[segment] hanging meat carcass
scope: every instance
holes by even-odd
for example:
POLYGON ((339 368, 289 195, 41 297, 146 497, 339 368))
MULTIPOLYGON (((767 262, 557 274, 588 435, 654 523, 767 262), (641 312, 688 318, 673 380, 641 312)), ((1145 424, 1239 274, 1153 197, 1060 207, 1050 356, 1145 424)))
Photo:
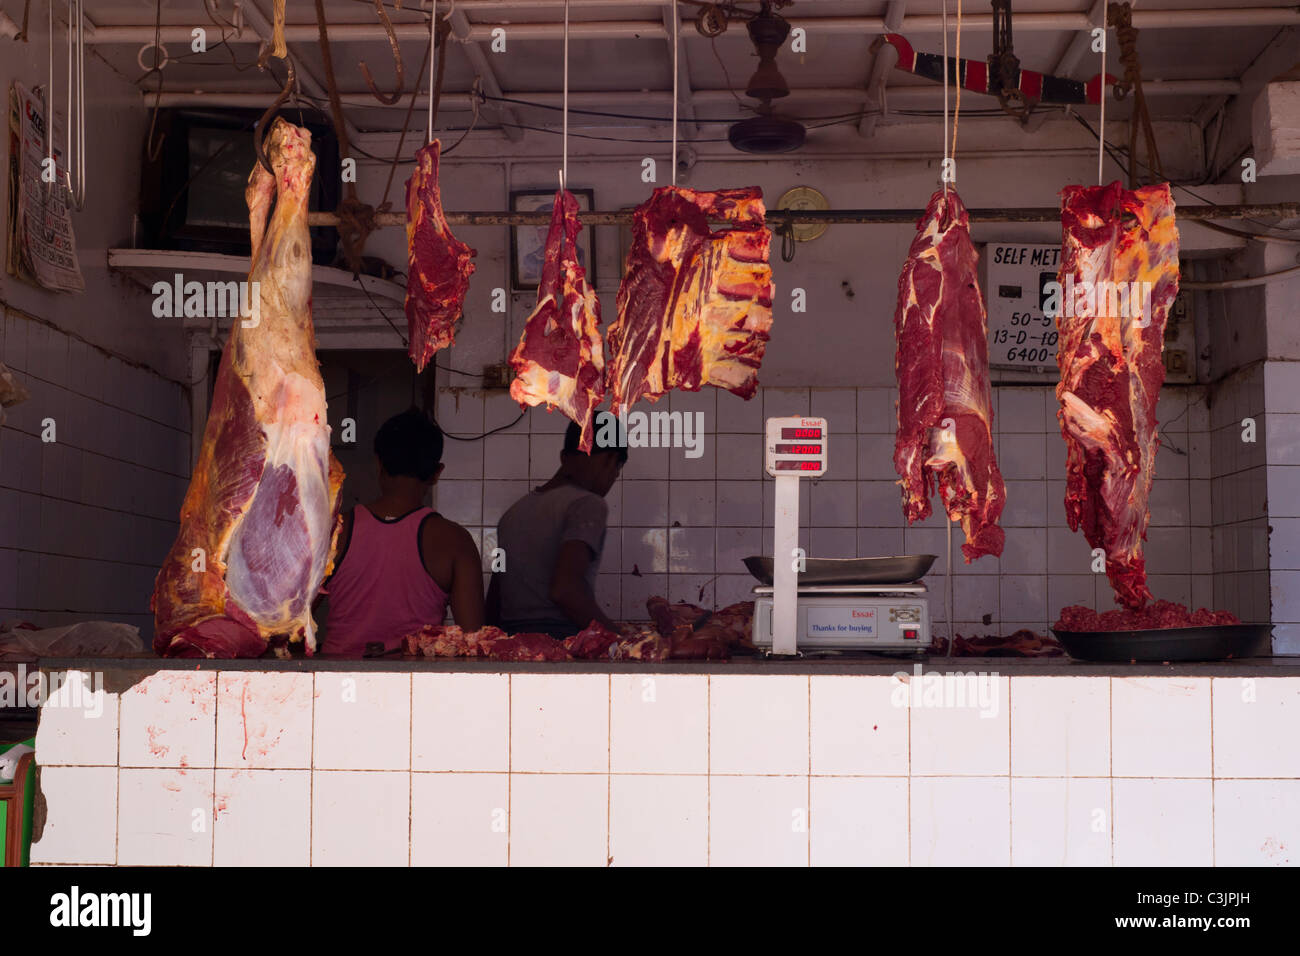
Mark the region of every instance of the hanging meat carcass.
POLYGON ((770 233, 764 225, 765 208, 758 187, 707 192, 663 186, 634 211, 632 247, 617 297, 617 320, 608 328, 609 380, 615 414, 644 397, 653 402, 673 387, 697 392, 704 383, 722 387, 748 400, 756 391, 758 370, 770 335, 773 288, 768 260, 770 233), (710 218, 724 220, 727 226, 715 231, 708 226, 710 218))
POLYGON ((416 153, 416 169, 406 185, 406 204, 408 255, 407 289, 405 310, 408 322, 409 356, 421 372, 435 352, 454 344, 455 325, 461 317, 470 277, 475 267, 472 261, 477 252, 453 236, 444 216, 439 191, 439 141, 434 140, 416 153))
POLYGON ((1156 406, 1165 371, 1162 356, 1164 332, 1169 309, 1177 294, 1179 239, 1174 217, 1174 202, 1167 183, 1129 191, 1116 182, 1104 187, 1067 186, 1062 192, 1063 247, 1056 314, 1059 343, 1058 416, 1068 452, 1065 509, 1071 530, 1083 529, 1088 545, 1105 550, 1107 573, 1119 602, 1126 608, 1141 608, 1149 598, 1142 547, 1149 519, 1148 501, 1158 445, 1156 406))
POLYGON ((151 606, 155 614, 154 649, 165 656, 257 657, 271 644, 283 653, 287 642, 303 640, 310 654, 315 647, 310 605, 330 567, 344 473, 330 451, 324 387, 317 363, 311 313, 312 260, 306 213, 315 160, 307 131, 277 119, 267 140, 274 176, 256 164, 246 191, 253 248, 249 308, 234 322, 221 359, 200 453, 181 512, 179 533, 157 577, 151 606), (265 217, 274 197, 275 205, 268 227, 265 217))
POLYGON ((578 259, 577 240, 580 228, 577 201, 570 192, 557 192, 545 250, 537 304, 526 323, 521 340, 509 357, 516 375, 509 394, 523 406, 545 404, 550 408, 557 408, 582 427, 581 450, 591 452, 594 408, 602 401, 605 390, 604 352, 599 330, 600 318, 599 302, 578 259))
POLYGON ((919 224, 900 278, 895 323, 897 340, 896 369, 899 390, 898 419, 894 461, 903 491, 903 509, 910 524, 931 515, 930 497, 938 486, 948 518, 960 521, 966 539, 962 549, 967 563, 983 555, 1000 556, 1006 536, 998 524, 1005 502, 1005 489, 993 446, 986 315, 975 271, 978 257, 970 237, 967 211, 954 190, 935 191, 919 224))

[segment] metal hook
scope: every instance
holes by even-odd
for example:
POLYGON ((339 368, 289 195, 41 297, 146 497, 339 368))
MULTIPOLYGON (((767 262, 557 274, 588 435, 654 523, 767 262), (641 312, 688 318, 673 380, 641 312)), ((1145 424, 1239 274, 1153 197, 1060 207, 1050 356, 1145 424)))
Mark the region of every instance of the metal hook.
POLYGON ((395 105, 402 95, 404 84, 404 72, 399 45, 393 26, 384 9, 382 0, 374 0, 376 11, 386 32, 394 55, 396 75, 396 90, 390 94, 384 94, 378 88, 365 62, 359 61, 360 69, 372 94, 380 102, 386 105, 395 105))
POLYGON ((787 222, 779 227, 777 231, 781 238, 781 257, 783 262, 792 262, 794 258, 796 249, 793 226, 792 222, 787 222))
POLYGON ((284 88, 258 121, 254 130, 254 141, 255 149, 259 163, 270 173, 274 176, 274 171, 265 150, 264 130, 274 116, 296 88, 296 76, 292 61, 286 58, 287 76, 284 88))

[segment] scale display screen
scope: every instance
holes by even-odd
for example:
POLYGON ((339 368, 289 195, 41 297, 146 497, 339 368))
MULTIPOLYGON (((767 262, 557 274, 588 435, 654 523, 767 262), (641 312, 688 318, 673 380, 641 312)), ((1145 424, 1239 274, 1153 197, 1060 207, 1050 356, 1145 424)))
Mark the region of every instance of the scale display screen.
POLYGON ((799 439, 821 439, 823 436, 823 429, 819 427, 790 427, 788 428, 782 428, 780 436, 782 440, 799 439))
POLYGON ((826 472, 828 460, 828 428, 826 419, 806 417, 769 418, 766 423, 765 466, 768 474, 804 477, 818 477, 826 472))

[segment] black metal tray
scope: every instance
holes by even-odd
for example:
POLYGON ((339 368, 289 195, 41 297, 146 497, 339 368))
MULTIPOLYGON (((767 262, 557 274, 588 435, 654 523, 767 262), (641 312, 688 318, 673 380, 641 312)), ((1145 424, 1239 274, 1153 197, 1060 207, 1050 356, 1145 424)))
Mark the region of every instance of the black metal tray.
POLYGON ((1254 657, 1268 652, 1270 625, 1240 624, 1141 630, 1091 632, 1058 630, 1053 627, 1052 632, 1071 658, 1082 661, 1099 662, 1118 662, 1213 661, 1254 657))
MULTIPOLYGON (((938 556, 930 554, 864 558, 832 559, 807 558, 804 572, 797 574, 797 585, 907 584, 920 579, 927 573, 938 556)), ((773 558, 769 556, 751 556, 743 559, 747 569, 762 585, 773 585, 773 558)))

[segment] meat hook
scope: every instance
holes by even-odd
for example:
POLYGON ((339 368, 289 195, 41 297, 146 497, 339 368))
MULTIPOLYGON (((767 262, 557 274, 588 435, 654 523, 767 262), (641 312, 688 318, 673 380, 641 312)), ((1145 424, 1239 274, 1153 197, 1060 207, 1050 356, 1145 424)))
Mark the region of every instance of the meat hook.
POLYGON ((276 113, 296 88, 296 76, 292 61, 286 58, 287 76, 284 88, 258 121, 254 130, 254 141, 255 149, 259 163, 270 173, 274 176, 274 171, 265 151, 264 130, 276 113))
POLYGON ((399 44, 392 24, 384 9, 382 0, 374 0, 375 9, 387 34, 394 56, 396 76, 396 88, 392 94, 384 94, 378 88, 367 65, 363 60, 359 62, 359 67, 372 94, 380 102, 386 105, 393 105, 400 99, 404 85, 404 73, 399 44))
POLYGON ((781 238, 781 260, 788 263, 794 261, 796 246, 795 245, 794 228, 792 223, 787 222, 777 228, 777 233, 781 238))

